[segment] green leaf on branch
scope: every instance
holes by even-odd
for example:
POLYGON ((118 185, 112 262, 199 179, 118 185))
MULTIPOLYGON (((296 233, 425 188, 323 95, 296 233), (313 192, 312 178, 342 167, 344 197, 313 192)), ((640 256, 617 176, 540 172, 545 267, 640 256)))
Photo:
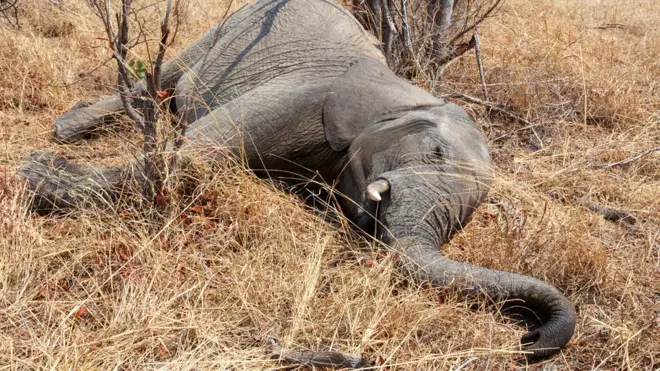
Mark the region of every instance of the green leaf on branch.
POLYGON ((147 67, 144 61, 140 59, 136 60, 131 58, 128 62, 128 70, 134 80, 137 81, 144 79, 147 71, 147 67))

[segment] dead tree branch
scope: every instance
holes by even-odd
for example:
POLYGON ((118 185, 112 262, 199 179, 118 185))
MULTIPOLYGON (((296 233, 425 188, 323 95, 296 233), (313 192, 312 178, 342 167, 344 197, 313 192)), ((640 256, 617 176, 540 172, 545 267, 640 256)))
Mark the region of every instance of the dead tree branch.
POLYGON ((473 37, 475 48, 475 53, 480 80, 482 87, 482 92, 486 101, 490 101, 490 98, 487 89, 484 72, 480 46, 480 40, 478 32, 476 26, 475 31, 473 37))
POLYGON ((637 218, 628 212, 607 207, 592 203, 583 199, 569 199, 554 192, 547 192, 547 195, 553 199, 568 203, 580 205, 586 207, 591 211, 602 215, 604 219, 613 222, 620 221, 631 226, 635 225, 637 222, 637 218))
POLYGON ((402 12, 401 19, 402 24, 401 28, 403 41, 408 57, 413 55, 413 48, 411 32, 411 28, 408 22, 407 0, 401 0, 401 14, 402 12))
POLYGON ((361 357, 338 352, 304 351, 296 351, 280 347, 274 338, 270 336, 269 341, 270 351, 273 358, 296 364, 317 367, 324 367, 336 369, 357 369, 371 366, 374 363, 368 359, 361 357))
POLYGON ((592 167, 607 169, 618 166, 626 165, 639 160, 647 156, 652 154, 652 153, 660 151, 660 146, 658 146, 647 150, 637 155, 627 159, 621 161, 609 163, 599 164, 593 165, 592 167))
POLYGON ((18 17, 18 9, 16 5, 18 2, 18 0, 0 0, 0 14, 13 26, 20 28, 20 25, 18 17), (11 12, 13 15, 14 21, 12 21, 7 14, 11 12))
POLYGON ((479 75, 482 87, 482 92, 486 101, 491 101, 487 90, 485 79, 481 54, 480 41, 478 30, 478 26, 479 25, 475 24, 473 38, 475 46, 475 53, 479 75))
POLYGON ((503 0, 462 1, 458 0, 402 0, 395 5, 394 0, 353 0, 353 13, 366 29, 379 36, 383 44, 384 53, 390 65, 395 71, 411 78, 427 71, 419 61, 429 61, 431 67, 435 70, 468 51, 473 47, 478 39, 465 37, 496 10, 503 0))
POLYGON ((481 99, 468 95, 461 93, 455 92, 448 95, 443 96, 443 98, 455 98, 464 100, 468 102, 478 104, 486 107, 490 109, 501 113, 508 117, 509 117, 526 125, 526 128, 532 128, 536 125, 530 121, 522 117, 521 117, 510 111, 505 109, 502 105, 494 102, 485 101, 481 99))

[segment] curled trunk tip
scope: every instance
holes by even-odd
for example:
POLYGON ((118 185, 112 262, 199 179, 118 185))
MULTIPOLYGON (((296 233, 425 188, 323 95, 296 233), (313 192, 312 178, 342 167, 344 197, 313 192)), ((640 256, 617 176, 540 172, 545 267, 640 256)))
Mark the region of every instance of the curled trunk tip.
POLYGON ((532 352, 526 357, 533 359, 545 357, 558 353, 560 349, 570 341, 576 325, 576 315, 571 303, 561 292, 551 285, 538 279, 517 274, 489 269, 451 260, 443 255, 430 244, 403 244, 402 248, 409 262, 407 268, 417 280, 430 282, 438 286, 449 287, 465 295, 484 293, 494 299, 503 301, 517 299, 523 302, 525 307, 535 314, 535 318, 526 318, 536 322, 536 326, 522 337, 521 341, 524 351, 532 352))

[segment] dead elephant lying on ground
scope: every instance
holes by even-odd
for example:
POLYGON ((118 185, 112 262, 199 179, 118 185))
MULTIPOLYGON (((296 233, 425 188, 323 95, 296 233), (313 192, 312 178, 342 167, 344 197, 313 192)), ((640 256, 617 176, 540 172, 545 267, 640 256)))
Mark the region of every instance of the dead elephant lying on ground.
MULTIPOLYGON (((439 252, 440 245, 465 224, 488 192, 491 170, 485 138, 462 108, 438 98, 398 77, 387 68, 383 55, 357 21, 336 2, 329 0, 261 0, 241 8, 222 25, 211 30, 164 65, 162 84, 175 92, 175 115, 188 124, 185 143, 180 152, 212 146, 228 148, 236 155, 245 157, 250 169, 312 176, 317 173, 326 181, 337 185, 342 212, 363 230, 371 233, 378 222, 377 237, 407 258, 408 264, 401 264, 415 279, 453 288, 467 294, 484 293, 496 300, 517 299, 516 307, 524 306, 536 316, 536 326, 523 337, 524 348, 535 357, 552 355, 568 342, 574 332, 575 314, 571 304, 557 289, 540 280, 515 274, 486 269, 448 259, 439 252)), ((102 169, 55 160, 54 164, 60 169, 56 180, 38 169, 54 165, 51 157, 41 154, 33 156, 20 171, 36 194, 38 207, 67 208, 81 203, 80 197, 111 194, 128 167, 102 169)), ((56 138, 70 142, 105 123, 109 117, 123 109, 116 94, 97 103, 62 115, 54 123, 56 138)))

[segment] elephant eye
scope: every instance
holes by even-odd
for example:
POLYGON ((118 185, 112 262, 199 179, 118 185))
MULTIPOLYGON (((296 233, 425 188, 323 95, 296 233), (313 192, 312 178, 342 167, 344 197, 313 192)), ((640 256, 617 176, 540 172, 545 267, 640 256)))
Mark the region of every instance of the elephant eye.
POLYGON ((436 146, 431 149, 431 150, 429 154, 428 153, 429 157, 432 161, 442 161, 444 160, 443 151, 441 147, 440 146, 436 146))
POLYGON ((444 162, 445 158, 446 150, 446 145, 438 138, 428 136, 423 139, 424 149, 424 157, 430 162, 435 163, 440 162, 444 162))

